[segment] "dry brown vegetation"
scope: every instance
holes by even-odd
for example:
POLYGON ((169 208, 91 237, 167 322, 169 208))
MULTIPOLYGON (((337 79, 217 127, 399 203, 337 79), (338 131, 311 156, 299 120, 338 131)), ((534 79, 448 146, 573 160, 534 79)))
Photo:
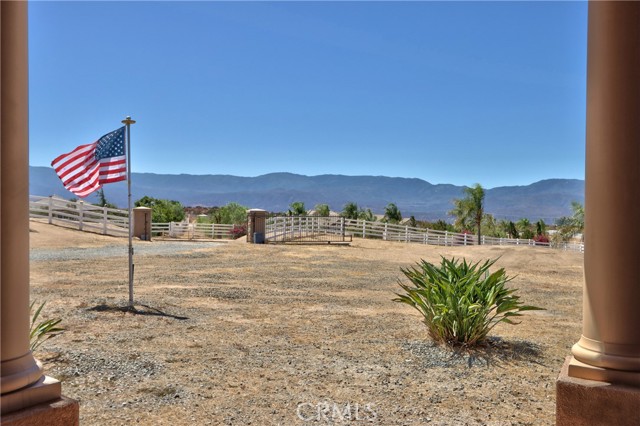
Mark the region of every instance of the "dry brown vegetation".
POLYGON ((100 236, 32 222, 31 298, 46 302, 43 317, 61 317, 67 331, 45 343, 36 355, 44 362, 46 373, 63 381, 63 394, 80 400, 82 425, 144 424, 149 425, 304 425, 308 424, 455 425, 553 425, 555 416, 555 381, 565 357, 580 336, 582 267, 582 254, 524 247, 438 247, 355 239, 351 246, 307 245, 249 245, 240 240, 212 245, 156 241, 136 243, 136 313, 124 312, 128 296, 126 239, 100 236), (520 326, 498 325, 485 349, 457 354, 431 343, 418 314, 408 306, 392 302, 402 266, 408 266, 422 259, 437 262, 440 255, 479 260, 501 256, 496 266, 506 268, 525 303, 547 308, 525 314, 520 326))

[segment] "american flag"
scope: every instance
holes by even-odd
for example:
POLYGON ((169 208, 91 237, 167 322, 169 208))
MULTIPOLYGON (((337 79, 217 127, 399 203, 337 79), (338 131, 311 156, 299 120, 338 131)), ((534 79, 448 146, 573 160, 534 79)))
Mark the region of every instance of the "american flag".
POLYGON ((122 127, 103 136, 94 143, 79 146, 69 153, 59 156, 50 163, 62 181, 65 188, 80 197, 84 197, 101 188, 103 184, 127 180, 125 145, 125 126, 122 127))

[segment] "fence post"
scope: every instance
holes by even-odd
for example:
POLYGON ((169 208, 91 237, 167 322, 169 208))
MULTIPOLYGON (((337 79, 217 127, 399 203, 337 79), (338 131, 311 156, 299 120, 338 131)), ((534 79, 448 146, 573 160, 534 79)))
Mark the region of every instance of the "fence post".
POLYGON ((103 235, 107 235, 108 223, 108 218, 107 207, 105 206, 103 206, 103 235))
POLYGON ((486 244, 486 238, 484 235, 481 237, 482 245, 484 245, 486 244))
POLYGON ((467 244, 467 235, 469 234, 465 233, 464 234, 464 246, 468 245, 467 244))
POLYGON ((429 236, 429 230, 427 227, 425 234, 424 233, 425 239, 425 245, 428 244, 429 236))
POLYGON ((407 243, 409 242, 409 238, 408 225, 406 225, 405 228, 405 242, 407 243))
POLYGON ((444 246, 447 246, 448 231, 445 231, 444 242, 444 246))
POLYGON ((52 224, 53 214, 53 197, 51 196, 49 196, 48 203, 48 223, 51 224, 52 224))
POLYGON ((82 231, 83 229, 83 206, 84 202, 81 200, 77 202, 76 205, 78 207, 79 223, 79 230, 82 231))
POLYGON ((389 223, 385 223, 384 226, 384 231, 383 240, 387 240, 388 224, 389 223))
POLYGON ((366 237, 366 220, 363 220, 363 227, 362 238, 365 239, 366 237))
POLYGON ((341 217, 341 231, 342 239, 344 242, 345 238, 345 218, 343 217, 341 217))

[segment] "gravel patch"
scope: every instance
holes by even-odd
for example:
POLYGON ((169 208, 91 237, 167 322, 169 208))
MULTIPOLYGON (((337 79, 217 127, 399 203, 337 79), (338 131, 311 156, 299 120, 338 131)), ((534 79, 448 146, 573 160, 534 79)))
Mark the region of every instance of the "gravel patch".
MULTIPOLYGON (((108 245, 100 247, 71 247, 59 249, 33 248, 30 251, 30 261, 56 260, 73 260, 94 259, 106 257, 120 257, 128 255, 128 243, 123 239, 123 245, 108 245)), ((171 255, 187 253, 201 249, 208 249, 224 245, 223 243, 205 242, 154 242, 150 243, 138 244, 134 243, 134 255, 171 255)))

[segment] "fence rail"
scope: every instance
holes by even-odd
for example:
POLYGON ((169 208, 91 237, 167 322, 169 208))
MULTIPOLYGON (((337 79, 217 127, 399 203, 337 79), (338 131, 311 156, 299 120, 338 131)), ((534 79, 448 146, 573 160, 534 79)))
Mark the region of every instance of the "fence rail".
MULTIPOLYGON (((312 242, 351 241, 351 237, 372 238, 409 243, 416 243, 443 246, 464 246, 477 244, 477 236, 466 233, 458 233, 420 228, 386 223, 330 217, 272 217, 267 219, 265 237, 268 242, 312 242)), ((584 244, 573 244, 565 243, 558 245, 540 242, 529 239, 521 239, 499 238, 482 236, 481 240, 483 245, 510 245, 544 247, 584 252, 584 244)))
POLYGON ((178 222, 171 222, 169 223, 152 223, 152 236, 155 236, 185 239, 231 239, 235 238, 233 230, 236 225, 224 224, 192 223, 194 224, 178 222))
POLYGON ((345 226, 345 219, 337 217, 301 216, 293 216, 289 217, 273 217, 266 220, 265 239, 269 242, 323 243, 341 243, 353 240, 351 234, 347 234, 345 226))
MULTIPOLYGON (((477 236, 464 233, 457 233, 412 227, 405 225, 396 225, 388 223, 346 219, 338 217, 296 216, 292 217, 272 217, 267 219, 265 239, 269 242, 349 242, 353 237, 374 238, 390 241, 445 246, 464 246, 477 244, 477 236)), ((97 206, 81 201, 71 201, 52 196, 48 197, 31 195, 29 199, 30 218, 43 220, 49 223, 71 227, 76 229, 116 236, 128 236, 128 211, 97 206)), ((171 222, 173 223, 152 223, 152 235, 174 238, 197 239, 232 239, 238 237, 233 233, 236 225, 199 223, 193 224, 171 222)), ((584 252, 584 243, 569 243, 553 244, 536 242, 529 239, 513 239, 482 236, 482 245, 511 245, 547 247, 563 250, 584 252)))
POLYGON ((56 224, 71 227, 79 230, 88 231, 115 236, 129 236, 129 224, 128 211, 97 206, 81 201, 71 201, 52 196, 48 197, 36 196, 29 196, 29 210, 30 218, 46 220, 50 224, 56 224))

